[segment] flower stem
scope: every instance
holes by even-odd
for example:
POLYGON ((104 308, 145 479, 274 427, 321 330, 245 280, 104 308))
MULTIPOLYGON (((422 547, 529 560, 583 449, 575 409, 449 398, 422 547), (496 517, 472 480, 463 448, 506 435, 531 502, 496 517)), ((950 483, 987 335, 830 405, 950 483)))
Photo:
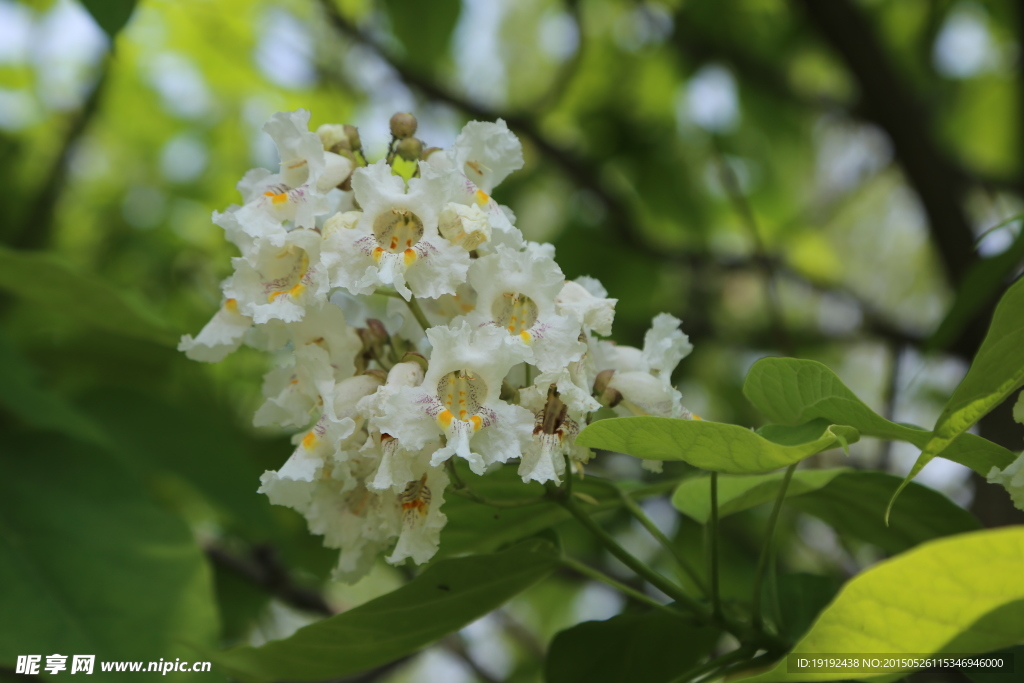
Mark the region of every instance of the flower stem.
POLYGON ((562 562, 565 566, 591 579, 604 583, 625 595, 637 601, 659 610, 680 617, 680 612, 660 603, 648 596, 600 571, 569 557, 563 557, 562 562))
POLYGON ((710 539, 710 567, 711 595, 714 615, 718 618, 722 616, 719 585, 719 554, 718 501, 718 473, 713 470, 710 474, 710 490, 711 512, 709 529, 710 539))
POLYGON ((620 488, 618 491, 623 504, 626 508, 662 546, 675 560, 684 571, 703 593, 707 594, 708 590, 701 578, 674 545, 644 512, 640 505, 630 497, 629 493, 620 488))
POLYGON ((599 525, 569 496, 561 496, 556 500, 605 546, 615 557, 650 584, 705 620, 710 620, 711 616, 706 609, 674 584, 627 551, 607 532, 599 525))
POLYGON ((424 331, 425 333, 431 326, 415 297, 411 296, 407 303, 408 306, 413 315, 424 331))
POLYGON ((752 624, 755 630, 759 632, 763 630, 763 621, 761 599, 761 595, 764 573, 771 551, 775 531, 782 506, 785 499, 788 487, 796 467, 796 462, 787 468, 770 517, 766 537, 759 558, 754 580, 753 599, 753 613, 752 624))
POLYGON ((671 683, 688 683, 735 662, 740 661, 749 657, 754 654, 755 648, 746 646, 742 646, 737 649, 718 657, 696 666, 671 681, 671 683))
POLYGON ((502 501, 489 499, 474 492, 465 484, 454 465, 454 461, 450 459, 446 462, 445 466, 453 485, 449 491, 455 495, 486 505, 499 508, 509 508, 522 507, 549 502, 547 498, 543 497, 521 500, 502 501))

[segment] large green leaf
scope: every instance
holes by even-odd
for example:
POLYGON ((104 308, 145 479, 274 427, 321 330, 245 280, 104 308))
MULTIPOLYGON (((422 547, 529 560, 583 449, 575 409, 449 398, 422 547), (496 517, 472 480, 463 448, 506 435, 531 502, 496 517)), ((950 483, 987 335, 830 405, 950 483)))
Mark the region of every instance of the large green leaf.
MULTIPOLYGON (((955 299, 946 315, 927 343, 927 350, 945 349, 949 347, 972 321, 989 301, 993 300, 995 295, 1024 258, 1024 230, 1020 230, 1010 246, 998 255, 978 260, 970 267, 958 288, 955 299)), ((1014 222, 1021 220, 1024 216, 1016 215, 989 229, 986 234, 1014 222)))
MULTIPOLYGON (((836 424, 845 424, 856 428, 862 435, 909 442, 923 449, 932 435, 928 430, 892 422, 877 414, 859 399, 827 366, 815 361, 799 359, 770 357, 761 359, 752 366, 745 380, 743 391, 748 400, 768 419, 779 424, 796 425, 815 419, 824 419, 836 424)), ((986 476, 993 467, 1003 468, 1016 458, 1012 452, 983 438, 970 434, 960 434, 941 455, 946 458, 969 467, 986 476)))
POLYGON ((138 0, 80 0, 99 25, 110 38, 114 39, 127 23, 131 16, 138 0))
MULTIPOLYGON (((219 632, 209 569, 188 528, 179 519, 159 508, 144 495, 140 483, 98 448, 49 433, 4 438, 0 458, 5 476, 0 477, 0 637, 0 667, 13 667, 19 654, 96 654, 97 661, 122 660, 142 661, 203 659, 189 644, 210 648, 219 632)), ((169 680, 218 680, 217 674, 170 674, 169 680)), ((153 675, 122 673, 117 680, 142 680, 153 675)))
POLYGON ((545 680, 551 683, 665 683, 686 672, 709 654, 720 636, 720 631, 711 627, 697 628, 677 616, 657 610, 642 614, 619 615, 605 621, 588 621, 561 632, 553 640, 545 665, 545 680))
POLYGON ((589 447, 630 454, 640 458, 658 460, 682 460, 702 469, 737 474, 765 472, 787 466, 817 453, 858 441, 859 433, 851 427, 830 424, 823 419, 795 427, 772 425, 757 432, 735 425, 697 420, 684 420, 656 417, 623 417, 598 421, 585 428, 577 438, 577 443, 589 447))
POLYGON ((258 647, 240 647, 215 655, 215 660, 237 678, 257 683, 277 681, 320 681, 359 672, 408 655, 483 616, 547 575, 559 564, 559 553, 550 543, 534 538, 499 553, 444 560, 429 567, 415 579, 401 588, 346 612, 303 628, 290 637, 258 647))
POLYGON ((0 246, 0 287, 35 305, 46 307, 55 312, 117 335, 147 340, 167 345, 175 345, 178 341, 158 316, 132 296, 93 276, 78 272, 56 256, 41 252, 20 251, 0 246))
POLYGON ((934 457, 944 453, 953 441, 1004 400, 1024 383, 1024 279, 1020 279, 1010 287, 997 306, 988 332, 966 376, 954 392, 937 421, 930 438, 905 481, 910 481, 934 457))
MULTIPOLYGON (((973 532, 933 541, 870 568, 847 583, 806 634, 793 648, 790 655, 841 654, 901 654, 984 653, 1024 641, 1024 582, 1020 582, 1020 571, 1024 563, 1024 526, 973 532)), ((851 672, 817 673, 788 673, 786 658, 767 671, 741 680, 761 682, 849 680, 851 672)))
POLYGON ((417 70, 434 67, 446 53, 453 32, 457 23, 461 7, 461 0, 433 0, 429 3, 418 0, 384 0, 383 4, 391 21, 391 27, 395 35, 404 45, 407 55, 405 62, 409 67, 417 70))
MULTIPOLYGON (((230 416, 209 414, 197 408, 176 405, 132 390, 108 388, 86 392, 81 401, 84 411, 111 436, 114 450, 131 466, 145 472, 154 470, 172 472, 190 483, 205 496, 210 505, 225 515, 225 521, 253 541, 263 541, 274 536, 277 529, 269 501, 257 491, 263 468, 253 459, 254 439, 245 437, 229 423, 230 416)), ((281 461, 288 457, 287 442, 282 442, 281 461)))
POLYGON ((0 405, 31 426, 64 433, 70 436, 101 445, 106 444, 106 437, 98 426, 62 397, 41 387, 34 367, 9 342, 4 335, 0 335, 0 405))
MULTIPOLYGON (((886 473, 839 468, 826 470, 808 469, 795 471, 787 491, 787 505, 818 517, 838 530, 866 542, 874 543, 890 553, 896 553, 935 538, 975 530, 980 526, 973 515, 933 489, 915 484, 904 493, 905 501, 894 512, 887 527, 884 518, 885 506, 901 482, 900 478, 886 473)), ((762 475, 720 476, 718 481, 719 514, 724 517, 776 499, 783 476, 782 472, 762 475)), ((710 491, 707 477, 695 477, 682 482, 671 499, 675 507, 700 523, 705 523, 710 515, 710 491)))

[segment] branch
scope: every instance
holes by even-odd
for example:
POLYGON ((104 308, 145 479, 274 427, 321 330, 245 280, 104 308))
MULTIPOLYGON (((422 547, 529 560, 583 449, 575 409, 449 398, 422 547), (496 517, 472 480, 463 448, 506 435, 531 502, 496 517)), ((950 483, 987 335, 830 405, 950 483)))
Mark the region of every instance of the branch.
POLYGON ((930 138, 930 118, 926 110, 898 75, 868 19, 850 0, 797 0, 811 24, 838 54, 858 84, 864 116, 884 129, 892 140, 895 152, 928 217, 932 237, 951 283, 959 285, 976 259, 971 228, 961 202, 969 181, 930 138))
POLYGON ((640 239, 642 233, 625 198, 600 178, 598 161, 581 156, 543 135, 533 118, 525 114, 497 111, 446 89, 420 70, 403 62, 392 54, 377 41, 344 17, 331 0, 318 0, 329 23, 341 34, 372 49, 391 65, 402 81, 431 99, 447 103, 474 118, 484 120, 504 119, 509 127, 531 142, 541 153, 555 163, 575 184, 592 192, 602 201, 607 209, 607 225, 619 239, 646 253, 664 257, 664 253, 640 239))
POLYGON ((49 174, 33 200, 20 228, 12 238, 11 246, 23 249, 40 249, 46 247, 52 233, 56 206, 67 182, 70 159, 91 122, 97 113, 108 81, 111 68, 112 59, 109 55, 104 62, 100 76, 80 109, 72 118, 58 154, 49 174))
POLYGON ((252 549, 250 558, 239 557, 216 545, 206 545, 205 550, 206 555, 213 563, 238 575, 259 587, 288 605, 300 610, 330 617, 336 613, 319 592, 295 585, 288 571, 281 563, 275 551, 269 546, 257 546, 252 549))

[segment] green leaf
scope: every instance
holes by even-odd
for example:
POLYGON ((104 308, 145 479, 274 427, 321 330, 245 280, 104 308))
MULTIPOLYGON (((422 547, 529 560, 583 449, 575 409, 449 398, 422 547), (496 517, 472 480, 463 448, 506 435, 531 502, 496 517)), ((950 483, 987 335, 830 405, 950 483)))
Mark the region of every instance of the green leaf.
MULTIPOLYGON (((771 357, 760 359, 750 368, 742 390, 750 402, 768 419, 779 424, 794 425, 817 419, 824 419, 835 424, 850 425, 866 436, 909 442, 923 449, 932 435, 928 430, 892 422, 878 415, 865 404, 826 365, 810 360, 771 357)), ((966 466, 986 476, 993 466, 1002 468, 1013 462, 1016 456, 1011 451, 980 437, 970 434, 960 434, 942 456, 966 466)))
MULTIPOLYGON (((837 468, 824 470, 808 469, 795 471, 787 491, 787 505, 820 518, 838 531, 876 545, 893 554, 934 538, 976 530, 980 525, 973 515, 933 489, 915 484, 905 493, 906 502, 896 510, 887 527, 883 515, 884 506, 901 482, 900 478, 886 473, 837 468)), ((735 476, 725 475, 718 477, 719 515, 724 517, 776 499, 784 472, 761 475, 735 476)), ((700 523, 706 523, 710 515, 710 491, 707 477, 694 477, 681 482, 671 501, 677 509, 700 523)))
POLYGON ((406 65, 418 70, 435 66, 445 56, 453 32, 458 21, 461 5, 460 0, 432 0, 428 3, 417 0, 384 0, 384 5, 390 19, 393 32, 406 49, 406 65))
POLYGON ((1024 279, 1020 279, 1010 287, 997 306, 987 334, 966 376, 954 392, 937 421, 931 436, 918 459, 904 481, 909 482, 936 456, 942 454, 954 440, 1024 384, 1024 334, 1024 279))
POLYGON ((998 671, 990 669, 972 668, 960 669, 973 683, 1019 683, 1022 663, 1024 659, 1024 644, 1013 647, 1004 649, 992 655, 1002 655, 1011 654, 1014 659, 1014 671, 998 671))
MULTIPOLYGON (((787 641, 794 642, 805 634, 821 612, 833 599, 840 587, 840 580, 831 577, 805 573, 779 575, 777 582, 778 604, 780 615, 780 633, 787 641)), ((774 607, 765 604, 764 611, 770 614, 774 607)), ((771 600, 769 591, 765 591, 765 602, 771 600)))
POLYGON ((137 0, 81 0, 81 2, 112 41, 128 22, 137 4, 137 0))
MULTIPOLYGON (((959 287, 954 301, 946 315, 927 343, 926 350, 931 351, 947 348, 954 342, 987 302, 991 300, 1002 285, 1024 258, 1024 230, 1021 230, 1008 248, 1000 254, 979 260, 971 266, 959 287)), ((987 234, 1016 221, 1021 220, 1024 216, 1016 215, 999 223, 985 232, 987 234)))
MULTIPOLYGON (((98 660, 148 661, 202 658, 189 644, 206 647, 214 644, 218 629, 210 571, 188 528, 176 517, 157 507, 145 496, 139 483, 98 448, 51 433, 5 438, 0 459, 5 476, 0 477, 0 602, 4 613, 0 623, 0 667, 13 667, 19 654, 95 654, 98 660)), ((171 674, 168 680, 217 680, 217 674, 171 674)), ((119 681, 145 680, 153 674, 119 674, 119 681)))
POLYGON ((0 334, 0 405, 32 427, 55 431, 99 445, 107 444, 106 437, 97 425, 60 396, 40 387, 35 369, 4 336, 0 334))
POLYGON ((697 628, 677 616, 658 611, 642 614, 619 615, 607 620, 585 622, 556 634, 545 663, 545 680, 554 683, 632 683, 640 680, 646 683, 666 683, 685 673, 709 654, 720 636, 720 631, 709 627, 697 628))
POLYGON ((760 433, 735 425, 697 420, 684 420, 656 417, 624 417, 598 421, 585 428, 577 438, 577 443, 589 447, 630 454, 640 458, 658 460, 682 460, 702 469, 734 474, 759 473, 781 468, 823 451, 857 441, 860 435, 852 427, 829 424, 825 419, 794 427, 774 425, 760 433))
MULTIPOLYGON (((835 653, 896 654, 984 653, 1019 643, 1024 637, 1024 582, 1020 582, 1020 570, 1024 563, 1024 527, 1010 527, 969 533, 933 541, 870 568, 848 582, 807 633, 792 649, 791 655, 810 655, 835 653)), ((841 680, 850 679, 850 672, 804 674, 788 672, 785 658, 768 671, 742 680, 752 683, 841 680)))
MULTIPOLYGON (((262 542, 275 535, 277 526, 266 496, 257 492, 263 470, 253 458, 254 439, 246 439, 228 423, 229 416, 221 415, 219 419, 198 409, 180 406, 131 390, 107 388, 94 390, 86 394, 81 402, 84 411, 111 436, 114 451, 130 466, 142 472, 157 470, 172 472, 189 482, 218 510, 226 514, 227 520, 250 540, 262 542)), ((282 450, 281 460, 287 459, 288 451, 282 450)))
MULTIPOLYGON (((718 477, 718 509, 720 519, 764 503, 774 502, 784 477, 784 471, 760 475, 723 475, 718 477)), ((705 476, 688 478, 678 486, 672 497, 672 503, 676 509, 702 524, 707 524, 711 511, 709 478, 705 476)), ((786 495, 790 498, 821 489, 829 484, 835 477, 854 471, 845 468, 796 470, 793 474, 786 495)))
MULTIPOLYGON (((535 534, 572 517, 561 505, 547 501, 520 507, 492 507, 456 495, 446 496, 444 511, 448 520, 442 532, 438 559, 468 553, 492 552, 508 544, 535 534)), ((545 487, 535 482, 524 484, 515 467, 507 466, 481 477, 469 473, 468 468, 458 465, 461 477, 472 491, 489 500, 505 502, 535 500, 545 495, 545 487)), ((621 505, 613 484, 595 477, 588 477, 573 483, 574 490, 598 499, 600 506, 587 506, 590 512, 602 511, 621 505)))
POLYGON ((300 629, 293 636, 258 647, 240 647, 212 656, 233 675, 246 682, 267 683, 278 680, 301 681, 320 681, 359 672, 411 654, 488 613, 550 573, 559 563, 559 554, 549 542, 533 539, 498 553, 444 560, 428 567, 416 578, 398 590, 343 613, 300 629))
POLYGON ((70 317, 113 334, 145 340, 172 346, 177 343, 177 339, 151 310, 125 293, 93 276, 79 273, 56 256, 46 253, 14 250, 0 245, 0 287, 35 305, 44 306, 56 313, 70 317))

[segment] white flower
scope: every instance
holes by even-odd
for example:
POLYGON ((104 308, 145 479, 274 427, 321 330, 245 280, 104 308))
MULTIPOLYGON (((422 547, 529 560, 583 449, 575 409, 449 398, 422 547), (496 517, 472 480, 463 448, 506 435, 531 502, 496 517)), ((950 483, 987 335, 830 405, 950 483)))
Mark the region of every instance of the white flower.
POLYGON ((438 466, 454 455, 467 459, 474 473, 483 474, 488 465, 519 457, 522 445, 529 439, 534 417, 524 408, 506 403, 500 397, 502 380, 511 367, 522 360, 521 351, 505 342, 506 333, 491 327, 473 329, 464 322, 452 327, 434 327, 426 332, 433 350, 423 383, 419 388, 403 387, 385 400, 383 413, 371 419, 371 426, 396 438, 407 451, 417 451, 443 433, 448 442, 432 454, 431 465, 438 466))
POLYGON ((355 422, 349 417, 335 423, 324 413, 306 433, 296 436, 297 446, 291 456, 279 470, 265 472, 261 477, 261 486, 257 492, 266 493, 272 504, 287 506, 304 513, 308 510, 317 481, 322 477, 324 467, 339 449, 341 442, 355 432, 355 422))
POLYGON ((255 324, 263 324, 275 319, 287 322, 296 322, 304 318, 306 307, 327 293, 328 287, 327 277, 319 262, 321 239, 320 234, 312 230, 297 229, 287 233, 279 246, 269 241, 262 242, 249 256, 232 258, 235 272, 224 284, 224 294, 236 300, 240 313, 252 317, 255 324))
POLYGON ((241 345, 243 338, 252 326, 252 319, 239 313, 237 300, 229 298, 195 338, 190 335, 183 335, 177 350, 185 352, 189 359, 206 362, 219 362, 241 345))
POLYGON ((410 179, 407 192, 402 178, 392 174, 390 166, 382 161, 353 173, 352 181, 355 197, 362 209, 362 214, 353 228, 332 230, 325 241, 323 261, 329 270, 331 285, 343 287, 353 294, 370 294, 379 286, 391 286, 407 300, 413 295, 423 298, 435 298, 443 294, 451 294, 464 279, 470 260, 466 250, 452 244, 438 233, 438 215, 444 203, 445 183, 427 166, 422 166, 424 177, 410 179))
POLYGON ((402 528, 394 550, 390 556, 386 558, 389 563, 397 564, 410 556, 418 565, 432 559, 439 546, 440 534, 448 518, 440 511, 444 501, 443 494, 449 483, 449 478, 442 468, 426 466, 424 459, 420 459, 422 474, 408 484, 398 496, 402 514, 402 528))
POLYGON ((460 171, 484 192, 488 194, 512 172, 523 167, 524 163, 521 144, 518 139, 508 128, 504 120, 500 119, 495 123, 475 121, 467 123, 454 143, 452 155, 456 168, 460 171))
POLYGON ((550 480, 560 484, 560 477, 565 471, 564 455, 568 455, 575 461, 586 462, 591 456, 590 450, 575 444, 575 438, 589 413, 597 410, 601 406, 591 396, 589 392, 574 383, 567 368, 555 373, 542 373, 533 386, 520 390, 520 404, 534 413, 534 427, 531 440, 523 450, 522 458, 518 472, 525 482, 533 480, 543 483, 550 480))
MULTIPOLYGON (((311 412, 332 398, 336 383, 352 376, 355 370, 355 357, 361 350, 360 338, 346 322, 340 307, 327 303, 310 310, 300 323, 267 326, 265 333, 269 348, 282 348, 287 344, 293 350, 288 363, 266 374, 263 390, 267 400, 256 413, 253 423, 259 426, 274 424, 282 426, 303 426, 309 422, 311 412)), ((381 383, 377 380, 370 392, 381 383)), ((365 377, 360 381, 370 381, 365 377)))
POLYGON ((607 299, 607 292, 595 278, 583 276, 566 283, 556 298, 559 312, 572 316, 588 331, 592 331, 604 336, 610 335, 614 316, 614 311, 617 299, 607 299))
MULTIPOLYGON (((1008 492, 1015 506, 1019 509, 1024 510, 1024 453, 1013 462, 1001 470, 993 466, 987 476, 988 483, 1001 484, 1008 492)), ((1024 392, 1020 393, 1013 409, 1013 420, 1024 425, 1024 392)))
POLYGON ((242 229, 253 238, 267 238, 279 246, 287 229, 283 224, 288 221, 295 227, 312 229, 316 227, 314 218, 327 212, 329 204, 325 193, 344 179, 351 171, 351 161, 325 152, 319 137, 308 130, 309 112, 301 109, 294 112, 281 112, 274 115, 263 128, 275 141, 281 161, 280 172, 275 174, 263 169, 253 169, 237 184, 244 201, 243 206, 229 208, 228 213, 234 213, 242 229), (324 187, 319 187, 320 177, 324 175, 324 187))
POLYGON ((477 205, 466 205, 453 202, 449 202, 442 211, 439 218, 439 233, 453 244, 460 246, 468 252, 472 251, 490 239, 492 231, 487 214, 477 205))
POLYGON ((477 259, 470 268, 469 282, 477 292, 476 308, 464 318, 473 326, 492 325, 504 333, 507 342, 522 349, 523 357, 543 371, 558 370, 581 358, 587 347, 579 341, 580 324, 556 311, 555 299, 566 280, 552 256, 553 250, 530 242, 524 251, 516 251, 500 245, 494 254, 477 259))

